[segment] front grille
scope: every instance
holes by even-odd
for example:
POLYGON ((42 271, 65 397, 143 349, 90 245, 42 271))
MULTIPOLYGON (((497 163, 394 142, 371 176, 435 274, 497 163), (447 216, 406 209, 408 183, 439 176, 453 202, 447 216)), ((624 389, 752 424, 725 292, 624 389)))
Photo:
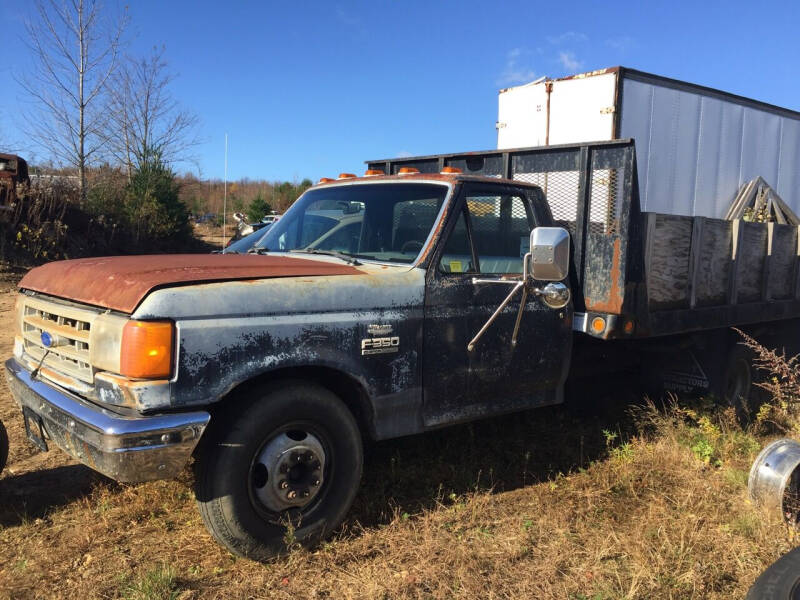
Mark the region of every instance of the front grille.
POLYGON ((87 383, 93 383, 94 373, 90 360, 90 334, 92 323, 99 313, 94 311, 34 298, 24 298, 22 309, 22 332, 24 351, 34 360, 38 362, 44 357, 43 365, 57 372, 87 383), (50 348, 46 348, 42 341, 42 333, 47 333, 52 340, 50 348))

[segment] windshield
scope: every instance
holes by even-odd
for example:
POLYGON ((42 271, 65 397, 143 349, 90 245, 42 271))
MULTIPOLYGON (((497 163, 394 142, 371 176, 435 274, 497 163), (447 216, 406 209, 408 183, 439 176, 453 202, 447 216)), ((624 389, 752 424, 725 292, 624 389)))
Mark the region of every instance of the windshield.
POLYGON ((267 232, 272 225, 267 225, 264 227, 260 228, 252 233, 232 243, 222 251, 224 253, 245 253, 253 247, 267 232))
POLYGON ((422 249, 446 196, 448 187, 437 184, 413 183, 373 183, 330 187, 309 190, 286 212, 254 246, 254 250, 277 252, 299 251, 346 254, 350 257, 411 264, 422 249))

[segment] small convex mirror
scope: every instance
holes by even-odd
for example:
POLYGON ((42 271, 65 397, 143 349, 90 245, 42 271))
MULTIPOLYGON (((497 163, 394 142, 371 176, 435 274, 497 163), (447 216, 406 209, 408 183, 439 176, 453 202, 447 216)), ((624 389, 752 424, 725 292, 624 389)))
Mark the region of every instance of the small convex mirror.
POLYGON ((535 280, 546 281, 561 281, 567 277, 569 269, 570 239, 569 233, 562 227, 535 227, 530 235, 531 270, 530 274, 535 280))

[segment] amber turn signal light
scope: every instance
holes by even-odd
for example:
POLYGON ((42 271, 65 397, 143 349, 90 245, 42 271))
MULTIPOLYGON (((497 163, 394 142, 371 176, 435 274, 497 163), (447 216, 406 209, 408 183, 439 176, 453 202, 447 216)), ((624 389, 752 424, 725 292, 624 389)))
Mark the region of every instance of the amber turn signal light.
POLYGON ((126 323, 123 329, 122 336, 120 364, 120 371, 122 375, 133 378, 169 378, 171 371, 172 361, 173 333, 174 327, 171 322, 157 321, 132 321, 126 323))
POLYGON ((591 322, 591 331, 595 334, 601 334, 605 330, 606 324, 605 320, 601 317, 595 317, 591 322))

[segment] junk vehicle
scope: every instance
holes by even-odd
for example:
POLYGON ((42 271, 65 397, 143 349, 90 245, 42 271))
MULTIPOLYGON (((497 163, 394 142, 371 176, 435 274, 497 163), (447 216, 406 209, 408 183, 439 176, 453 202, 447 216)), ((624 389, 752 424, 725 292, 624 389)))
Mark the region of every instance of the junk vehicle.
POLYGON ((194 456, 196 499, 211 535, 234 553, 262 561, 284 549, 286 526, 292 523, 294 540, 313 545, 341 522, 355 497, 362 473, 363 441, 410 435, 461 422, 562 402, 566 377, 638 368, 674 386, 709 391, 733 405, 745 401, 750 384, 750 364, 729 327, 735 325, 757 336, 795 332, 800 309, 797 226, 641 211, 635 141, 622 140, 372 161, 365 175, 324 179, 304 193, 258 243, 257 253, 110 257, 53 262, 30 271, 20 282, 13 357, 6 362, 6 376, 33 442, 45 451, 52 443, 94 469, 120 481, 137 482, 176 476, 194 456), (562 176, 572 190, 558 195, 555 183, 562 176))
POLYGON ((0 153, 0 216, 5 212, 13 210, 17 200, 18 193, 17 186, 30 185, 27 162, 23 159, 16 155, 0 153))

